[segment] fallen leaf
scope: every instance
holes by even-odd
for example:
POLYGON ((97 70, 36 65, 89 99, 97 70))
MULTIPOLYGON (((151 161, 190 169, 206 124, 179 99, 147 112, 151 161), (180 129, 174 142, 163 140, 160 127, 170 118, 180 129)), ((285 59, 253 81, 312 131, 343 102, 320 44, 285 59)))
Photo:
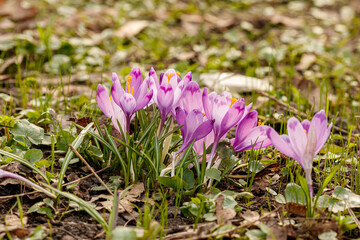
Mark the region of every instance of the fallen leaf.
MULTIPOLYGON (((136 202, 141 202, 140 197, 141 195, 144 191, 144 187, 143 183, 136 183, 131 189, 131 190, 126 193, 120 201, 119 206, 119 213, 122 213, 126 211, 128 212, 132 212, 134 207, 131 203, 136 202)), ((101 195, 94 197, 90 200, 90 202, 97 203, 101 204, 94 209, 99 210, 105 209, 109 211, 111 211, 113 202, 113 196, 109 195, 101 194, 101 195)))
POLYGON ((0 16, 9 16, 12 20, 17 21, 23 21, 27 19, 30 19, 35 17, 37 13, 37 8, 31 6, 27 8, 23 7, 22 0, 10 0, 6 1, 0 1, 0 16))
POLYGON ((270 228, 271 234, 268 234, 266 240, 286 240, 287 238, 287 229, 283 227, 275 226, 273 226, 270 228))
POLYGON ((216 209, 215 211, 217 219, 217 223, 220 224, 226 224, 230 220, 236 216, 236 211, 233 209, 227 208, 223 208, 223 204, 225 199, 224 195, 220 194, 216 199, 216 209))
POLYGON ((269 174, 274 173, 280 170, 280 164, 278 163, 272 163, 274 164, 270 164, 258 172, 256 174, 254 178, 255 179, 257 180, 260 179, 269 174))
POLYGON ((129 38, 134 36, 138 34, 139 33, 150 24, 150 22, 145 20, 133 20, 127 22, 120 28, 115 32, 115 36, 119 37, 120 38, 129 38))
POLYGON ((306 207, 303 205, 295 203, 289 202, 286 203, 286 208, 288 212, 297 216, 304 217, 306 217, 306 207))
POLYGON ((296 69, 301 71, 306 70, 316 61, 316 56, 312 54, 303 54, 301 58, 300 63, 296 65, 296 69))
POLYGON ((241 213, 241 217, 243 217, 247 222, 251 223, 252 222, 256 222, 253 224, 257 224, 259 219, 260 219, 260 216, 258 212, 254 211, 246 210, 248 211, 245 211, 242 215, 241 213))
POLYGON ((304 22, 302 19, 298 18, 291 18, 283 15, 277 14, 276 14, 272 16, 271 21, 274 24, 282 24, 288 27, 293 28, 300 28, 304 26, 304 22))

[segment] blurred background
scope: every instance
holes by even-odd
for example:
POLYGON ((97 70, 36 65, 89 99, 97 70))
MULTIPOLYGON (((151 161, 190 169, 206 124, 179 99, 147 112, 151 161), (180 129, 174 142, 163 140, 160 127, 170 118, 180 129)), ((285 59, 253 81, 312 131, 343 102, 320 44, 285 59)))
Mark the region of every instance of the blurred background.
POLYGON ((360 28, 360 5, 358 0, 338 0, 290 1, 283 0, 205 1, 180 1, 175 0, 161 1, 134 1, 36 0, 0 0, 0 89, 2 101, 8 101, 10 95, 17 106, 29 107, 38 105, 33 96, 44 97, 49 93, 55 106, 68 97, 87 104, 94 96, 94 90, 99 82, 108 82, 111 72, 116 72, 122 76, 127 75, 132 67, 139 65, 146 75, 152 65, 159 72, 167 68, 176 68, 182 75, 189 71, 193 72, 194 80, 219 91, 229 89, 239 96, 248 95, 252 92, 250 101, 257 102, 257 108, 263 103, 254 92, 259 91, 268 91, 283 102, 290 102, 302 111, 316 111, 328 105, 335 112, 354 118, 348 111, 359 112, 360 50, 359 32, 360 28))

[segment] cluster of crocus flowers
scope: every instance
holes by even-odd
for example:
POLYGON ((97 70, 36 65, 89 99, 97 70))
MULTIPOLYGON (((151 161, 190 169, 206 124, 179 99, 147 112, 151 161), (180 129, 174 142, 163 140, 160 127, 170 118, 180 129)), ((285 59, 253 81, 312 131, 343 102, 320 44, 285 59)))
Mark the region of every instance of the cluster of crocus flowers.
POLYGON ((197 83, 192 80, 192 76, 189 71, 182 79, 179 73, 172 69, 160 74, 159 79, 153 67, 144 81, 139 68, 134 68, 126 78, 125 90, 121 85, 118 76, 114 73, 112 78, 113 84, 110 97, 103 86, 99 84, 97 91, 97 103, 106 116, 110 117, 117 130, 121 127, 129 133, 131 120, 137 111, 153 103, 158 107, 160 114, 160 120, 159 135, 169 114, 175 119, 180 127, 183 142, 181 147, 174 153, 172 166, 164 169, 163 173, 171 169, 173 175, 176 162, 176 156, 185 150, 194 142, 193 148, 198 155, 202 155, 204 143, 206 148, 212 146, 211 151, 207 158, 207 169, 212 168, 215 158, 217 145, 221 139, 225 138, 229 130, 237 125, 235 137, 230 142, 236 152, 260 149, 273 145, 282 153, 296 160, 304 170, 309 188, 312 196, 312 186, 311 173, 313 160, 325 143, 330 133, 332 124, 328 125, 326 115, 323 110, 317 113, 311 121, 305 120, 301 123, 294 117, 290 118, 288 122, 288 135, 279 135, 275 130, 268 126, 258 125, 257 111, 251 111, 252 104, 245 106, 245 100, 233 98, 231 93, 225 91, 220 95, 215 92, 208 93, 207 87, 202 91, 197 83))

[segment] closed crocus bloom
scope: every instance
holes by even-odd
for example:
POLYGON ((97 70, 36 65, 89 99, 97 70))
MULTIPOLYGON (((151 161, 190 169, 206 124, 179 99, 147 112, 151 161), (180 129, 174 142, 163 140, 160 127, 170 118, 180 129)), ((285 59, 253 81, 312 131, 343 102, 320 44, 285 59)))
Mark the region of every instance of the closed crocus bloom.
POLYGON ((236 131, 235 138, 231 139, 231 143, 234 147, 234 151, 237 152, 254 149, 258 149, 267 147, 271 145, 271 142, 267 135, 267 130, 271 127, 265 126, 257 126, 258 120, 257 115, 258 115, 257 111, 251 111, 239 122, 236 131))
POLYGON ((179 75, 173 68, 168 70, 164 73, 160 75, 160 80, 158 80, 155 70, 152 67, 149 73, 149 84, 154 93, 153 100, 159 109, 161 116, 161 123, 160 128, 162 129, 164 123, 170 111, 175 115, 175 110, 178 105, 179 107, 179 101, 183 91, 186 86, 191 80, 191 74, 190 72, 185 75, 182 80, 179 75))
POLYGON ((207 88, 205 88, 202 97, 205 114, 208 119, 214 120, 214 124, 213 128, 214 134, 214 141, 209 161, 207 166, 208 170, 211 166, 213 157, 214 157, 216 148, 219 141, 225 134, 241 120, 246 110, 250 105, 245 109, 245 100, 232 98, 230 92, 224 92, 220 95, 214 92, 207 94, 207 88))
POLYGON ((124 91, 119 80, 118 76, 114 72, 112 77, 113 85, 111 91, 113 99, 117 105, 121 107, 125 115, 126 123, 126 131, 129 132, 130 128, 130 122, 133 115, 139 110, 144 108, 148 104, 151 99, 153 95, 153 89, 148 90, 148 86, 149 80, 148 78, 143 81, 142 75, 140 69, 137 67, 135 67, 126 78, 126 86, 124 91))
POLYGON ((332 123, 328 126, 327 118, 324 110, 317 112, 311 121, 305 120, 301 124, 297 118, 293 117, 288 120, 287 127, 288 135, 279 135, 275 130, 271 128, 267 130, 267 135, 274 146, 282 153, 296 160, 304 170, 311 197, 313 196, 312 180, 311 175, 314 157, 318 154, 326 142, 330 134, 332 126, 332 123))
POLYGON ((119 127, 119 123, 123 131, 125 130, 125 115, 122 109, 113 101, 111 95, 110 98, 105 88, 103 85, 99 84, 97 88, 96 100, 98 105, 104 114, 111 119, 114 126, 117 131, 121 132, 119 127))
POLYGON ((195 109, 199 111, 204 112, 203 110, 202 99, 202 94, 199 86, 198 83, 192 81, 187 84, 187 85, 183 91, 182 95, 179 102, 179 106, 183 109, 184 109, 186 113, 188 113, 195 109))

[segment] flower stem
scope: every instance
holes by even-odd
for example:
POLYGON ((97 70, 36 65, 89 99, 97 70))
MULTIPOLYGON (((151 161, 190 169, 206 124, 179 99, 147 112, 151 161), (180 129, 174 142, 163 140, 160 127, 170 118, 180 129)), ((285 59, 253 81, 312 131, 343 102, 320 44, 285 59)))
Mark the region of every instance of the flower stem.
POLYGON ((212 164, 212 161, 215 155, 217 146, 218 144, 217 138, 215 138, 213 144, 211 151, 211 153, 208 161, 207 168, 205 169, 210 169, 212 164))

